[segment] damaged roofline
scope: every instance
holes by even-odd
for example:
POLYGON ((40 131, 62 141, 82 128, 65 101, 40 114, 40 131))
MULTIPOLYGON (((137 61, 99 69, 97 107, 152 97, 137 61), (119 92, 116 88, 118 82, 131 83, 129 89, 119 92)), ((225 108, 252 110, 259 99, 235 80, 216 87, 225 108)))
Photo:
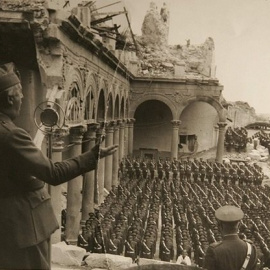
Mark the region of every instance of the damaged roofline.
POLYGON ((96 54, 102 61, 107 64, 113 69, 117 69, 117 71, 125 77, 128 76, 131 80, 135 77, 116 56, 110 50, 103 46, 102 42, 95 38, 93 33, 88 29, 81 25, 81 23, 75 15, 70 15, 67 20, 62 21, 62 23, 59 27, 67 34, 68 34, 73 41, 80 44, 92 53, 96 54))
MULTIPOLYGON (((60 29, 67 35, 75 42, 86 48, 89 52, 93 53, 99 57, 104 63, 109 65, 113 69, 126 78, 128 77, 131 81, 142 82, 167 82, 185 84, 190 84, 211 85, 220 86, 218 79, 206 79, 206 80, 198 78, 173 78, 151 77, 138 77, 129 71, 127 67, 108 49, 97 39, 95 39, 95 35, 88 29, 83 26, 78 18, 74 15, 70 15, 66 20, 62 20, 61 24, 56 27, 60 29)), ((6 11, 0 10, 0 29, 5 25, 15 25, 16 27, 20 27, 26 28, 32 31, 31 26, 34 22, 34 16, 33 11, 6 11)), ((46 35, 45 39, 57 39, 59 40, 57 36, 46 35)))
POLYGON ((18 25, 20 24, 27 25, 27 28, 30 29, 30 21, 33 21, 34 16, 32 11, 6 11, 0 10, 0 24, 11 24, 18 25))
POLYGON ((205 80, 193 78, 192 79, 188 78, 168 78, 146 77, 134 77, 133 80, 137 82, 162 82, 166 83, 167 82, 181 84, 192 84, 205 85, 209 85, 222 86, 219 84, 219 80, 215 79, 207 79, 205 80))

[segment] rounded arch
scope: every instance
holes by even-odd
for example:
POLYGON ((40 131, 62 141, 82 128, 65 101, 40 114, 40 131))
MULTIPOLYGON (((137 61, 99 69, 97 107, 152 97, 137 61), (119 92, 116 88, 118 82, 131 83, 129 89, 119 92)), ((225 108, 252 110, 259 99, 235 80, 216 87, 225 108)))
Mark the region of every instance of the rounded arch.
POLYGON ((100 83, 99 90, 99 91, 103 90, 105 98, 108 96, 108 82, 104 79, 102 79, 100 83))
POLYGON ((101 92, 100 90, 99 95, 97 103, 97 112, 96 110, 97 119, 95 119, 99 122, 103 122, 105 119, 105 109, 106 103, 105 98, 105 94, 103 89, 101 89, 101 92))
POLYGON ((95 119, 96 98, 97 94, 97 82, 95 74, 91 73, 90 73, 86 80, 86 90, 84 94, 83 103, 84 119, 88 121, 92 119, 95 119))
POLYGON ((125 118, 127 118, 129 117, 129 99, 126 99, 125 102, 125 114, 124 112, 125 118))
POLYGON ((112 120, 113 118, 113 102, 112 93, 109 93, 106 103, 106 116, 107 120, 112 120))
POLYGON ((123 96, 121 100, 120 114, 120 118, 123 119, 124 118, 125 106, 125 101, 123 96))
POLYGON ((82 123, 83 119, 83 110, 82 106, 83 94, 83 82, 82 75, 79 69, 78 68, 70 67, 67 71, 68 75, 67 78, 64 98, 64 102, 63 102, 66 118, 67 125, 68 124, 74 125, 82 123))
POLYGON ((141 156, 145 154, 145 153, 149 153, 152 157, 156 156, 158 152, 160 156, 166 157, 170 157, 171 146, 172 138, 173 124, 172 126, 173 115, 171 109, 168 105, 161 101, 154 99, 149 99, 139 105, 136 110, 134 116, 135 121, 134 124, 134 150, 137 156, 141 156))
POLYGON ((155 95, 154 97, 152 96, 145 96, 135 101, 132 101, 130 105, 130 117, 133 118, 134 118, 137 108, 143 103, 147 101, 154 100, 159 101, 167 105, 171 112, 173 117, 173 119, 179 119, 177 114, 175 106, 170 99, 166 98, 165 96, 159 95, 155 95))
POLYGON ((83 97, 83 80, 82 75, 79 69, 71 67, 67 72, 68 73, 66 77, 67 77, 66 85, 65 90, 66 88, 65 95, 65 100, 68 100, 70 96, 74 97, 74 95, 72 93, 73 89, 73 85, 76 84, 77 86, 77 96, 83 97))
POLYGON ((213 98, 208 96, 197 96, 189 99, 184 102, 184 104, 181 104, 180 109, 179 108, 177 119, 180 119, 181 113, 182 115, 183 110, 191 104, 199 101, 205 102, 209 104, 214 107, 214 108, 217 112, 219 119, 220 122, 225 122, 226 120, 226 111, 220 102, 219 102, 213 98))
POLYGON ((114 119, 120 119, 120 98, 118 94, 117 94, 115 99, 114 112, 114 119))
POLYGON ((220 120, 220 117, 217 108, 207 101, 207 99, 201 98, 202 99, 196 98, 191 101, 185 103, 185 106, 180 108, 181 115, 178 117, 181 122, 179 132, 180 138, 180 144, 181 146, 180 151, 181 155, 189 154, 193 154, 197 151, 202 151, 210 149, 216 147, 217 141, 217 132, 216 128, 217 124, 220 120))

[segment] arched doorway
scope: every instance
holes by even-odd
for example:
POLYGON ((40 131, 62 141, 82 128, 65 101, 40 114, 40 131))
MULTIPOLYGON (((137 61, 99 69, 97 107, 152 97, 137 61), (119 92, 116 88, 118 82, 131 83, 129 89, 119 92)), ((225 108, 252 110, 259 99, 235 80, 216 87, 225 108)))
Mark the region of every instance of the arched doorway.
POLYGON ((209 149, 216 146, 217 138, 217 132, 215 128, 219 120, 218 114, 215 108, 206 102, 200 101, 195 101, 187 106, 182 112, 180 117, 181 123, 179 135, 179 139, 181 147, 179 148, 180 156, 183 154, 194 153, 209 149))
POLYGON ((135 120, 134 127, 134 150, 133 152, 135 156, 139 156, 143 158, 156 158, 161 157, 163 158, 170 157, 171 147, 172 126, 171 121, 173 119, 171 109, 167 105, 160 101, 154 100, 148 100, 139 105, 136 110, 134 116, 135 120))

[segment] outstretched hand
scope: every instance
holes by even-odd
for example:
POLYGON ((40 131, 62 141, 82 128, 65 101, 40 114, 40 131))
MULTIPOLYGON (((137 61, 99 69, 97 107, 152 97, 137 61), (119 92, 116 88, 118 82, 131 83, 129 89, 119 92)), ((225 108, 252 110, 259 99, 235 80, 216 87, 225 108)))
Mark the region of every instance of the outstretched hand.
POLYGON ((114 145, 104 148, 100 148, 100 158, 102 158, 113 154, 118 149, 118 145, 114 145))

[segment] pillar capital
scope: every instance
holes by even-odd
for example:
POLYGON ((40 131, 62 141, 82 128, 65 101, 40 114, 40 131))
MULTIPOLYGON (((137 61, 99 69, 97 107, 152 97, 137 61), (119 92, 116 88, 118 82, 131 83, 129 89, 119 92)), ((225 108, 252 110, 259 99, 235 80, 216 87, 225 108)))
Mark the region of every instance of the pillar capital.
POLYGON ((120 126, 121 120, 118 119, 114 121, 114 129, 117 130, 118 130, 120 126))
POLYGON ((171 122, 173 126, 174 127, 178 128, 180 126, 181 122, 180 120, 171 120, 171 122))
POLYGON ((106 123, 106 133, 112 133, 114 130, 115 124, 116 122, 117 121, 113 120, 106 123))
POLYGON ((99 127, 99 124, 97 123, 89 123, 91 124, 87 124, 87 131, 85 132, 85 136, 84 134, 86 140, 88 140, 92 141, 96 139, 95 133, 99 127))
POLYGON ((52 150, 55 152, 61 152, 64 148, 64 144, 63 137, 64 137, 68 136, 70 132, 68 127, 63 127, 61 128, 54 129, 54 131, 52 136, 53 142, 53 146, 52 150))
POLYGON ((218 122, 217 124, 219 128, 220 129, 224 129, 226 127, 227 123, 225 122, 218 122))
POLYGON ((77 144, 81 144, 82 142, 83 136, 86 131, 87 131, 87 127, 83 125, 79 126, 78 126, 70 128, 70 130, 71 142, 77 144))
POLYGON ((126 123, 126 119, 121 119, 119 123, 120 127, 120 128, 124 128, 126 123))
POLYGON ((135 118, 128 118, 127 121, 128 124, 134 124, 136 120, 135 118))

